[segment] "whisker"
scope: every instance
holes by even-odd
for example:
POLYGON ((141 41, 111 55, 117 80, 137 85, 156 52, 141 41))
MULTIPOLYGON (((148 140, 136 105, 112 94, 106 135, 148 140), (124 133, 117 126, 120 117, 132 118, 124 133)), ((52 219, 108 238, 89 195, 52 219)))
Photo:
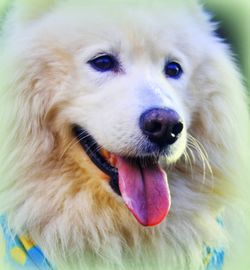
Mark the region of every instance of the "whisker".
POLYGON ((74 137, 65 148, 63 152, 59 158, 59 160, 61 160, 69 149, 71 148, 81 141, 81 140, 86 138, 90 136, 89 134, 86 134, 83 130, 81 134, 80 132, 79 139, 78 137, 74 137))
POLYGON ((192 160, 191 160, 189 152, 191 153, 191 156, 194 161, 194 159, 192 149, 191 150, 189 146, 187 146, 187 148, 184 153, 184 159, 185 163, 189 166, 191 174, 192 177, 193 173, 193 169, 192 160))
POLYGON ((205 148, 199 140, 194 137, 190 134, 188 134, 188 148, 191 154, 194 161, 195 163, 195 155, 193 154, 193 150, 190 148, 192 148, 197 151, 197 152, 200 157, 202 163, 203 179, 203 184, 205 184, 206 180, 206 172, 208 168, 208 170, 213 180, 213 172, 211 166, 209 162, 209 158, 207 152, 205 148))

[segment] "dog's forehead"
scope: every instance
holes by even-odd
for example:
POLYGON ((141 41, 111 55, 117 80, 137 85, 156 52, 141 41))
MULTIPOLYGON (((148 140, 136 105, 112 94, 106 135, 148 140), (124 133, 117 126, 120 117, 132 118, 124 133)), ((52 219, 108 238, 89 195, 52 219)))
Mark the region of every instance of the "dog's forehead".
MULTIPOLYGON (((137 53, 149 50, 159 52, 165 49, 164 45, 175 44, 180 43, 183 35, 187 39, 189 34, 186 25, 192 23, 193 15, 187 8, 177 6, 176 8, 164 6, 164 9, 154 8, 150 10, 147 8, 132 8, 128 6, 122 8, 117 6, 99 7, 91 7, 81 6, 78 8, 74 7, 68 8, 61 8, 46 17, 47 22, 46 35, 52 35, 57 41, 68 42, 75 45, 82 44, 87 47, 100 44, 107 44, 112 48, 117 49, 128 49, 137 53), (185 15, 185 21, 183 22, 184 13, 190 16, 185 15), (66 34, 69 38, 64 38, 66 34), (50 27, 53 23, 53 28, 50 27)), ((44 21, 41 25, 44 27, 44 21)))

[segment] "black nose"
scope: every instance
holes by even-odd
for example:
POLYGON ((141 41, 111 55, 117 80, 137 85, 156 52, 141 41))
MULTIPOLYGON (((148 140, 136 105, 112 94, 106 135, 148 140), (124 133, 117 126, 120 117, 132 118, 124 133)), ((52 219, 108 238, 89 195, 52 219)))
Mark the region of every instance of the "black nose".
POLYGON ((140 118, 140 127, 143 133, 147 136, 150 141, 155 143, 161 146, 170 145, 175 143, 183 129, 183 124, 181 120, 179 115, 175 111, 170 109, 165 109, 155 108, 147 111, 142 114, 140 118))

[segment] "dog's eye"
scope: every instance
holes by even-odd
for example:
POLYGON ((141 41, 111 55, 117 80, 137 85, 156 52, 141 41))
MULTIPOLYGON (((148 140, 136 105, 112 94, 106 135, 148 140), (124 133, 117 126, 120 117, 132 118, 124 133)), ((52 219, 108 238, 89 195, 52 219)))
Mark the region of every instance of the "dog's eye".
POLYGON ((180 64, 176 62, 169 62, 165 65, 164 70, 164 72, 167 77, 171 78, 176 79, 180 78, 183 72, 182 68, 180 64))
POLYGON ((104 55, 97 57, 87 62, 91 65, 91 67, 100 72, 106 72, 110 71, 117 72, 119 68, 119 64, 117 60, 114 56, 110 55, 104 55))

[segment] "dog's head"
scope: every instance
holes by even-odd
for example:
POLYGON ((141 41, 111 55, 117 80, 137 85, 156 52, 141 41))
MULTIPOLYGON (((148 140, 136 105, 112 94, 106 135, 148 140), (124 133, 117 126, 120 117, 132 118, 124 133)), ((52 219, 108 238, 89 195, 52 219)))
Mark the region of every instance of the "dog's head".
MULTIPOLYGON (((29 78, 34 85, 29 94, 34 96, 34 92, 43 98, 36 98, 36 113, 56 136, 59 142, 57 146, 65 152, 71 149, 70 142, 61 143, 66 136, 71 141, 74 137, 81 146, 80 150, 83 156, 87 155, 97 168, 105 174, 105 185, 111 185, 110 191, 120 196, 140 223, 144 225, 155 225, 163 220, 170 208, 170 194, 167 181, 167 174, 161 169, 160 162, 170 164, 177 161, 186 150, 187 132, 196 104, 192 101, 192 108, 188 107, 189 100, 196 98, 190 86, 191 77, 200 63, 196 62, 203 40, 196 43, 194 35, 203 35, 201 26, 197 26, 188 13, 193 11, 191 7, 179 8, 178 12, 170 12, 167 17, 161 12, 159 7, 152 6, 154 13, 147 15, 145 10, 136 6, 127 8, 125 13, 124 7, 117 5, 113 8, 92 6, 86 11, 81 5, 79 10, 75 7, 69 10, 63 6, 27 27, 25 36, 29 38, 29 44, 25 43, 25 56, 30 68, 34 70, 29 78), (188 17, 192 33, 181 23, 182 17, 188 17)), ((72 150, 72 156, 77 154, 72 150)))

